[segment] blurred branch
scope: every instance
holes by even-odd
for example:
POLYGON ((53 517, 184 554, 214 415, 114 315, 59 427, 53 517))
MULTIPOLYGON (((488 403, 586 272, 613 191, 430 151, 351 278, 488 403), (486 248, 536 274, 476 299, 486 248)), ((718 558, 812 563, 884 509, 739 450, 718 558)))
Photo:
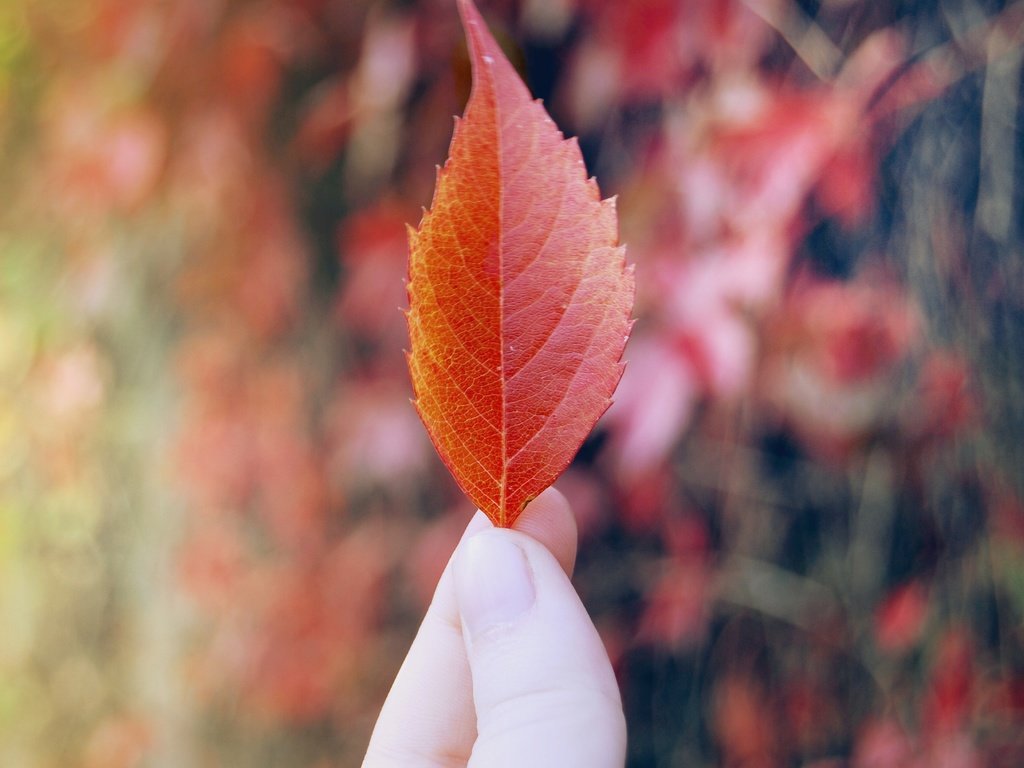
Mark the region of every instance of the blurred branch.
POLYGON ((1019 52, 1024 43, 1024 1, 1019 0, 992 18, 965 26, 948 17, 947 22, 954 35, 954 39, 935 45, 926 46, 916 51, 881 84, 868 106, 869 111, 885 100, 898 83, 910 80, 928 81, 935 92, 940 92, 974 71, 993 64, 1006 55, 1019 52))
MULTIPOLYGON (((1018 0, 992 18, 986 18, 980 8, 976 14, 964 14, 965 19, 944 11, 955 39, 917 50, 883 82, 869 104, 869 109, 878 104, 899 82, 918 77, 929 81, 936 92, 940 92, 973 71, 986 66, 995 67, 1003 77, 1013 77, 1012 72, 1020 70, 1021 50, 1024 45, 1024 1, 1018 0)), ((823 81, 830 81, 842 68, 845 57, 843 52, 828 36, 823 29, 793 1, 782 5, 766 4, 760 0, 744 0, 744 5, 769 25, 781 36, 813 74, 823 81)), ((1003 164, 1003 169, 1009 171, 1009 166, 1003 164)))
POLYGON ((818 582, 800 576, 766 561, 734 555, 723 566, 719 575, 718 594, 720 601, 753 610, 763 615, 778 619, 802 629, 809 630, 822 626, 822 617, 839 614, 840 604, 833 592, 818 582))
POLYGON ((862 471, 859 502, 851 522, 851 539, 848 555, 848 574, 849 594, 864 604, 870 604, 882 590, 885 574, 884 557, 889 548, 894 512, 891 491, 893 486, 892 467, 893 459, 888 452, 877 447, 867 456, 862 471))
POLYGON ((1011 235, 1013 224, 1013 196, 1015 184, 1014 164, 1007 159, 1014 157, 1017 140, 1017 115, 1022 63, 1024 65, 1024 48, 1018 45, 1005 50, 1006 44, 1001 29, 997 28, 989 38, 987 48, 989 64, 986 71, 982 101, 981 130, 980 186, 977 213, 977 226, 998 242, 1007 242, 1011 235))
POLYGON ((843 60, 843 53, 831 40, 820 26, 794 2, 789 2, 784 7, 764 3, 759 0, 744 0, 744 5, 777 31, 809 69, 822 81, 829 81, 839 70, 843 60))

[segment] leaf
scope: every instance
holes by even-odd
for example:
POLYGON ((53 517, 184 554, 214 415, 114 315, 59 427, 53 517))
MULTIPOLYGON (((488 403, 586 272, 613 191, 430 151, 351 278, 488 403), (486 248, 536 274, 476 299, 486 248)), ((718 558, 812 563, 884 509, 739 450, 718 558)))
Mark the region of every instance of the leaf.
POLYGON ((457 120, 447 163, 439 173, 431 210, 425 213, 418 230, 410 229, 409 325, 411 348, 408 358, 417 409, 438 452, 466 494, 498 526, 510 527, 527 503, 558 478, 607 406, 622 373, 621 355, 629 332, 634 289, 633 270, 625 266, 625 248, 619 245, 614 200, 601 200, 595 181, 587 179, 577 141, 564 139, 541 105, 530 94, 493 39, 471 0, 458 0, 473 66, 473 87, 463 120, 457 120))

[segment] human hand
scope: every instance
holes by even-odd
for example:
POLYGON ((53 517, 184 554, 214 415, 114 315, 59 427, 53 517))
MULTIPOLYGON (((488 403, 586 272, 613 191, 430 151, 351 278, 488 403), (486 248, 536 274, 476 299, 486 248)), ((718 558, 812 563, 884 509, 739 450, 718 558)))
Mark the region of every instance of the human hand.
POLYGON ((437 766, 599 768, 623 766, 626 742, 625 724, 619 693, 604 646, 568 578, 575 562, 577 533, 574 518, 563 495, 549 488, 528 506, 511 530, 493 528, 480 511, 471 521, 438 583, 435 595, 380 714, 363 764, 364 768, 437 766))

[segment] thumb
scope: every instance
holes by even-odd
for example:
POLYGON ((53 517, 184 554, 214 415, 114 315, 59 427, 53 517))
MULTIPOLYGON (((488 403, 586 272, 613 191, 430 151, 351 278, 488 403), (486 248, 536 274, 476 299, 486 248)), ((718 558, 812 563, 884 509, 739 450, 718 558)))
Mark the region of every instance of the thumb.
POLYGON ((460 549, 453 564, 456 593, 471 672, 478 733, 469 766, 498 766, 621 767, 624 762, 626 735, 620 697, 606 652, 595 629, 563 569, 547 549, 521 532, 494 528, 472 536, 460 549))

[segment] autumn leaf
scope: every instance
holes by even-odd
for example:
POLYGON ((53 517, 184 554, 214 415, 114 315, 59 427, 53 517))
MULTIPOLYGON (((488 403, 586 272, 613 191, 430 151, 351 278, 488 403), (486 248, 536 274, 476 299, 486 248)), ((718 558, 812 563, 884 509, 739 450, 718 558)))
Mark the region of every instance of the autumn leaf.
POLYGON ((608 405, 622 372, 621 354, 629 332, 634 289, 633 270, 625 265, 625 248, 619 245, 614 200, 601 200, 595 180, 588 179, 576 140, 565 140, 539 102, 534 100, 490 34, 471 0, 458 0, 473 67, 473 87, 463 120, 457 120, 447 163, 439 173, 431 210, 424 215, 418 230, 410 229, 409 326, 411 346, 409 364, 417 409, 438 452, 468 497, 499 526, 511 526, 526 504, 557 478, 608 405))

